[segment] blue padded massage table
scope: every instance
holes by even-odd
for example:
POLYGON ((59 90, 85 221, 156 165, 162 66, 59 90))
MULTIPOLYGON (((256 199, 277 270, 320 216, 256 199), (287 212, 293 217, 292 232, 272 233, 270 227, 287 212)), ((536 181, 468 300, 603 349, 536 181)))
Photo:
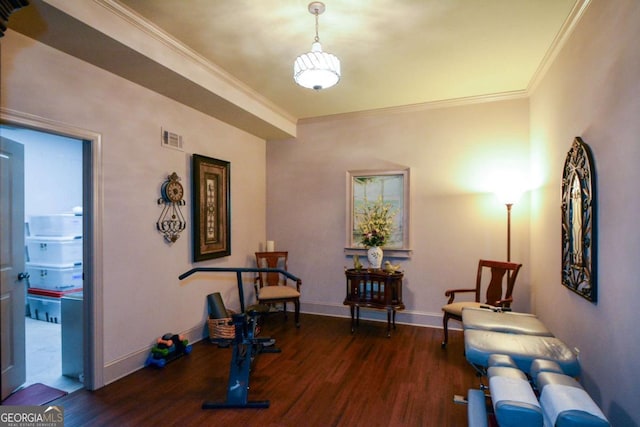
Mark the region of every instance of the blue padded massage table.
POLYGON ((552 334, 536 316, 530 314, 507 312, 499 312, 488 309, 465 308, 462 313, 466 359, 477 369, 487 369, 490 355, 506 355, 511 357, 522 371, 529 374, 532 361, 537 359, 553 361, 558 364, 566 375, 576 377, 580 374, 580 366, 577 355, 563 342, 552 334))
POLYGON ((546 360, 537 360, 532 363, 532 374, 528 376, 516 367, 515 362, 507 356, 490 358, 488 372, 491 406, 487 405, 487 397, 484 390, 472 389, 468 390, 468 426, 473 427, 489 427, 488 416, 491 412, 498 427, 611 427, 606 417, 595 402, 575 379, 562 373, 562 368, 554 362, 546 360))
POLYGON ((486 330, 497 332, 513 333, 526 335, 549 336, 554 336, 541 321, 534 314, 505 311, 497 311, 492 309, 468 307, 463 309, 462 314, 463 324, 465 329, 486 330))
POLYGON ((609 422, 599 408, 575 378, 580 374, 580 365, 576 354, 564 343, 553 335, 535 315, 524 313, 504 312, 480 308, 465 308, 462 312, 466 358, 477 370, 489 379, 489 387, 483 386, 478 390, 468 390, 468 419, 470 427, 488 427, 487 396, 491 401, 491 409, 499 427, 610 427, 609 422), (486 389, 490 390, 490 397, 485 394, 486 389))

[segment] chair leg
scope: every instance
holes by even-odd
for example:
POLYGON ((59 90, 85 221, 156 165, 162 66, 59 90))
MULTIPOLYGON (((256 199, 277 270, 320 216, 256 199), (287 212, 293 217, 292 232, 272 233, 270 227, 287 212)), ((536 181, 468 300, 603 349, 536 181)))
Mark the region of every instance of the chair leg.
POLYGON ((446 348, 448 341, 448 322, 449 318, 448 313, 445 313, 443 317, 443 324, 444 338, 441 344, 441 348, 446 348))
POLYGON ((283 302, 283 306, 284 316, 285 322, 288 318, 287 311, 287 303, 285 302, 283 302))
POLYGON ((295 323, 297 328, 301 327, 300 326, 300 323, 299 319, 300 315, 300 304, 299 300, 295 300, 294 302, 295 314, 295 323))

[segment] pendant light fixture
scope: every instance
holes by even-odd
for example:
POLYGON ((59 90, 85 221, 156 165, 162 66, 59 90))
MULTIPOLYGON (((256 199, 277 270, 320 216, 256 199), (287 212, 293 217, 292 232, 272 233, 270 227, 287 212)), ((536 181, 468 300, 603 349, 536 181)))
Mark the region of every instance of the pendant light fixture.
POLYGON ((315 16, 316 27, 315 28, 315 38, 310 52, 301 55, 295 60, 294 67, 294 79, 297 84, 306 88, 317 90, 317 91, 331 87, 338 83, 341 77, 340 68, 340 61, 335 55, 322 51, 322 47, 319 40, 318 31, 318 17, 326 10, 325 5, 321 2, 311 2, 308 7, 309 12, 315 16))

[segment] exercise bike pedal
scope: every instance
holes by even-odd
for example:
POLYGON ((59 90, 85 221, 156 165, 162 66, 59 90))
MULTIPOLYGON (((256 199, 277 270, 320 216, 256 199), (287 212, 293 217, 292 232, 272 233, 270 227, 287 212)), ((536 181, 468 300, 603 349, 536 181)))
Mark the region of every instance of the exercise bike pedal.
POLYGON ((259 351, 262 353, 281 353, 281 349, 276 347, 264 347, 259 351))

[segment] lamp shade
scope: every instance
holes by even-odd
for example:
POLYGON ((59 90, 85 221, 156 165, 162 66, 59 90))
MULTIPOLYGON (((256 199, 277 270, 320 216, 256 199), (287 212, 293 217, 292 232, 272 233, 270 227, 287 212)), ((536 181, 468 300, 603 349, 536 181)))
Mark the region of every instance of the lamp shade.
POLYGON ((518 202, 522 196, 523 190, 514 186, 505 185, 504 187, 496 191, 496 196, 501 203, 504 204, 512 205, 518 202))
POLYGON ((311 51, 297 57, 294 63, 294 79, 297 84, 303 87, 316 90, 325 89, 333 86, 339 82, 341 74, 340 69, 340 61, 335 55, 322 51, 321 43, 317 41, 312 44, 311 51))

